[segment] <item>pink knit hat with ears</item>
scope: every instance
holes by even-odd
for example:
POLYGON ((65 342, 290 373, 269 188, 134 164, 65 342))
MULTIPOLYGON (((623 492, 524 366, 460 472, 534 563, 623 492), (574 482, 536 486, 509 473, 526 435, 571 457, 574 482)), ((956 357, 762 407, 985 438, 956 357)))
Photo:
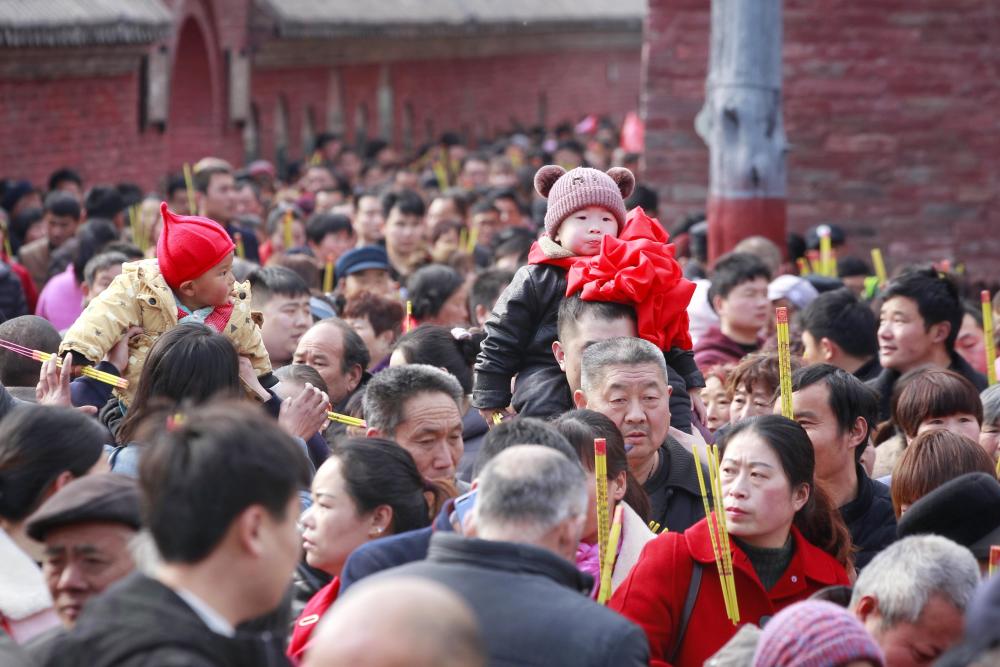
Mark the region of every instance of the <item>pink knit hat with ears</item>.
POLYGON ((627 213, 624 200, 630 196, 635 186, 635 177, 627 168, 615 167, 605 172, 585 167, 575 168, 568 172, 558 165, 548 165, 539 169, 534 178, 535 188, 541 196, 549 200, 544 222, 546 235, 554 239, 562 222, 574 212, 592 206, 602 207, 611 212, 618 221, 619 231, 624 224, 627 213))

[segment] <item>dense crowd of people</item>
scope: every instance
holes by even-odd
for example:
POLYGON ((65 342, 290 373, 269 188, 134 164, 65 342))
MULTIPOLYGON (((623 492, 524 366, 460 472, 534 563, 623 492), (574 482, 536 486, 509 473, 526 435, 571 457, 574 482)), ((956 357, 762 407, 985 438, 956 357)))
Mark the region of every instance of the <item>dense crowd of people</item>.
POLYGON ((253 665, 347 666, 626 665, 832 667, 991 665, 1000 662, 1000 578, 989 578, 1000 561, 1000 389, 988 383, 991 328, 972 282, 942 266, 898 266, 886 280, 874 274, 836 226, 788 237, 787 248, 755 236, 709 263, 705 215, 659 220, 656 191, 642 183, 638 155, 622 152, 612 125, 591 123, 511 134, 472 149, 451 133, 407 157, 381 141, 354 148, 334 134, 321 134, 309 159, 281 167, 259 159, 241 167, 207 156, 151 193, 133 184, 89 184, 70 167, 56 170, 44 186, 6 179, 0 196, 0 665, 253 665), (838 255, 836 271, 807 271, 827 237, 838 255), (790 312, 790 359, 777 331, 776 307, 790 312))

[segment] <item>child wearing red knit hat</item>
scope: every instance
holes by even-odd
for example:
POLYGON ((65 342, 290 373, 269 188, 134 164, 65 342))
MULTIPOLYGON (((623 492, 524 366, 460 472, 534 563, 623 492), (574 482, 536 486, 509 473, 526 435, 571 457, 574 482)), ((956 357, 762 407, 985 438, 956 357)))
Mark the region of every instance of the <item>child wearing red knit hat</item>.
POLYGON ((231 338, 240 355, 248 357, 263 385, 272 384, 270 363, 258 326, 251 316, 249 282, 236 285, 232 272, 235 245, 220 223, 204 217, 175 215, 162 203, 163 228, 157 243, 157 258, 126 263, 120 276, 92 302, 67 332, 60 346, 59 354, 73 353, 74 363, 98 363, 131 327, 141 327, 143 332, 129 341, 130 356, 125 376, 129 383, 128 390, 117 390, 127 406, 133 397, 146 356, 158 337, 177 324, 202 323, 231 338))
POLYGON ((638 334, 664 350, 667 363, 676 369, 691 390, 704 386, 704 380, 693 361, 686 309, 695 286, 685 279, 660 224, 637 209, 628 214, 624 201, 636 186, 633 173, 625 168, 612 168, 606 172, 584 167, 568 171, 551 164, 537 171, 534 181, 537 192, 548 200, 544 233, 529 251, 529 266, 521 267, 500 297, 485 328, 487 334, 477 358, 472 403, 489 422, 509 405, 522 415, 549 417, 573 408, 568 384, 553 355, 559 305, 566 296, 580 292, 582 300, 615 302, 632 306, 636 310, 638 334), (517 377, 512 393, 511 379, 517 377))

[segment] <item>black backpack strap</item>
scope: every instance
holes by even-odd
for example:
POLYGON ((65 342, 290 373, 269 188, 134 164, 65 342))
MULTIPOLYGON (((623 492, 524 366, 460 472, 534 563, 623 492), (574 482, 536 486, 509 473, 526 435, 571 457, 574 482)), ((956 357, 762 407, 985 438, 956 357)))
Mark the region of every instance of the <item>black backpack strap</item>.
POLYGON ((675 664, 698 596, 703 572, 703 565, 699 562, 695 560, 693 563, 693 569, 675 641, 670 654, 669 663, 675 664))

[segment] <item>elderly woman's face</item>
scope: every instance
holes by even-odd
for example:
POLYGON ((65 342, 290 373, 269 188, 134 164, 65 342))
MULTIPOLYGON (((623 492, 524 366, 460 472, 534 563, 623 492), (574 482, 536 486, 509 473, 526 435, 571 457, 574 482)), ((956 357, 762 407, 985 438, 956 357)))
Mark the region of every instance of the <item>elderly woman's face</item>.
POLYGON ((751 431, 743 431, 732 438, 726 446, 725 456, 720 463, 720 472, 723 500, 729 532, 754 546, 768 548, 781 548, 786 542, 795 513, 805 505, 810 493, 809 486, 804 484, 793 490, 777 455, 761 436, 751 431))

